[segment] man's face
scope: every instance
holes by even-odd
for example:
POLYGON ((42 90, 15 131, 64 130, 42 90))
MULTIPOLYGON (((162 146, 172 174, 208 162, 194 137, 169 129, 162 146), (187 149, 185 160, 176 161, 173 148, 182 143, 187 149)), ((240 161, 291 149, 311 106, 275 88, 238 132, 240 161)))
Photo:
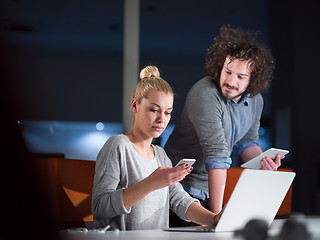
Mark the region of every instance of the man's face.
POLYGON ((249 62, 247 59, 246 61, 235 59, 231 61, 230 57, 228 56, 225 61, 221 72, 220 79, 220 86, 222 93, 223 97, 227 100, 233 99, 237 102, 240 101, 243 94, 247 89, 250 82, 250 78, 251 70, 249 67, 249 62))

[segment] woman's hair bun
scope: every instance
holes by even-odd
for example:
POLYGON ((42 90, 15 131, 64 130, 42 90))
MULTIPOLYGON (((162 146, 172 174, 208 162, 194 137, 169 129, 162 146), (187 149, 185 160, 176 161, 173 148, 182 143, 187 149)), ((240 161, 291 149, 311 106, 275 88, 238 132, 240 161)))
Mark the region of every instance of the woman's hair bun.
POLYGON ((167 94, 172 94, 173 96, 173 91, 171 87, 168 82, 161 78, 160 75, 158 68, 155 66, 147 66, 142 69, 140 73, 140 77, 141 81, 139 81, 135 89, 133 90, 132 95, 132 99, 136 99, 138 104, 140 104, 143 98, 148 99, 150 91, 154 90, 155 91, 159 91, 163 92, 167 94))
POLYGON ((148 66, 144 68, 143 68, 140 73, 140 78, 141 80, 145 78, 148 78, 153 77, 158 78, 160 77, 160 73, 157 67, 155 66, 148 66))

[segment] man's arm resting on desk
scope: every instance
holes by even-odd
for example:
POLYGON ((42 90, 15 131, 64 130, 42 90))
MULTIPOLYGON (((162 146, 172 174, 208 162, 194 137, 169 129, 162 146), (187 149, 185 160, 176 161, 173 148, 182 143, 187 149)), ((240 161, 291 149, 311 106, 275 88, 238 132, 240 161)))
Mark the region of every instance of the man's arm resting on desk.
POLYGON ((215 168, 217 169, 213 169, 209 170, 208 175, 209 194, 210 210, 215 213, 219 213, 221 211, 222 207, 224 192, 226 181, 226 171, 228 170, 221 168, 215 168))
POLYGON ((225 158, 210 158, 205 160, 205 166, 208 173, 209 200, 210 204, 210 210, 215 213, 219 213, 221 211, 222 207, 223 198, 225 185, 226 181, 226 169, 230 168, 231 162, 231 158, 227 157, 225 158))

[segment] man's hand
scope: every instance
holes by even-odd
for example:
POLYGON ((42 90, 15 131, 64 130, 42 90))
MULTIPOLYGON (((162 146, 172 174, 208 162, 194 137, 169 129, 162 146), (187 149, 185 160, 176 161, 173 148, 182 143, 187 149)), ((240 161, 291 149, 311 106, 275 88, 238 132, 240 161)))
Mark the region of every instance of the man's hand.
POLYGON ((282 158, 283 160, 284 156, 280 156, 278 153, 276 157, 274 160, 269 157, 266 157, 261 160, 261 170, 267 170, 276 171, 281 165, 281 160, 282 158))

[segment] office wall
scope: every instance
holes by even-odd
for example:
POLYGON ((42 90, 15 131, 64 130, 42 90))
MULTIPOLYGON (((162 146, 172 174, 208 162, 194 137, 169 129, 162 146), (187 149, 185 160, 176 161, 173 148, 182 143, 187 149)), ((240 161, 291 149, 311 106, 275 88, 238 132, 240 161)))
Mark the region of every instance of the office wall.
MULTIPOLYGON (((123 1, 102 1, 98 0, 88 1, 18 1, 4 0, 0 10, 2 42, 8 52, 11 69, 13 75, 12 86, 16 91, 17 99, 22 107, 19 116, 20 120, 100 121, 122 122, 122 104, 128 104, 128 109, 130 103, 122 103, 122 87, 123 1)), ((173 87, 176 94, 175 110, 173 116, 172 122, 176 121, 181 112, 186 94, 192 84, 205 75, 204 64, 206 50, 223 24, 230 24, 235 27, 260 31, 259 39, 268 45, 268 25, 266 0, 260 1, 248 0, 240 4, 238 1, 225 2, 217 1, 188 1, 182 0, 172 1, 140 0, 140 60, 141 68, 146 65, 153 64, 158 66, 162 75, 173 87)))
POLYGON ((320 84, 318 72, 320 48, 317 38, 317 29, 319 28, 317 19, 318 14, 316 8, 315 1, 289 1, 281 2, 272 0, 269 7, 270 15, 270 40, 273 51, 277 60, 276 77, 273 87, 272 94, 272 107, 273 111, 272 115, 275 116, 280 113, 283 117, 274 122, 274 126, 286 126, 284 131, 275 132, 275 138, 282 139, 290 145, 291 153, 291 160, 289 166, 293 168, 297 173, 294 188, 293 202, 295 211, 302 212, 306 214, 320 214, 320 181, 319 176, 320 162, 319 143, 320 129, 317 103, 318 101, 318 89, 320 89, 320 84))
MULTIPOLYGON (((271 0, 257 1, 253 0, 239 1, 171 1, 141 0, 141 49, 140 61, 141 67, 150 64, 158 65, 162 75, 173 87, 176 94, 175 110, 172 121, 174 123, 182 110, 184 99, 191 85, 204 75, 204 59, 206 50, 222 24, 229 23, 236 27, 260 31, 259 39, 270 46, 277 62, 275 78, 270 93, 265 96, 264 120, 267 125, 272 128, 273 145, 291 148, 290 160, 284 164, 293 168, 297 173, 294 190, 294 210, 310 214, 320 213, 319 180, 319 157, 318 146, 319 126, 317 118, 317 100, 319 86, 318 61, 319 49, 316 36, 318 27, 318 22, 315 1, 279 1, 271 0)), ((1 79, 9 82, 15 104, 7 102, 17 114, 17 119, 24 120, 96 121, 121 122, 122 95, 122 1, 26 1, 13 1, 7 0, 1 2, 1 44, 7 55, 2 55, 11 79, 1 79)))

